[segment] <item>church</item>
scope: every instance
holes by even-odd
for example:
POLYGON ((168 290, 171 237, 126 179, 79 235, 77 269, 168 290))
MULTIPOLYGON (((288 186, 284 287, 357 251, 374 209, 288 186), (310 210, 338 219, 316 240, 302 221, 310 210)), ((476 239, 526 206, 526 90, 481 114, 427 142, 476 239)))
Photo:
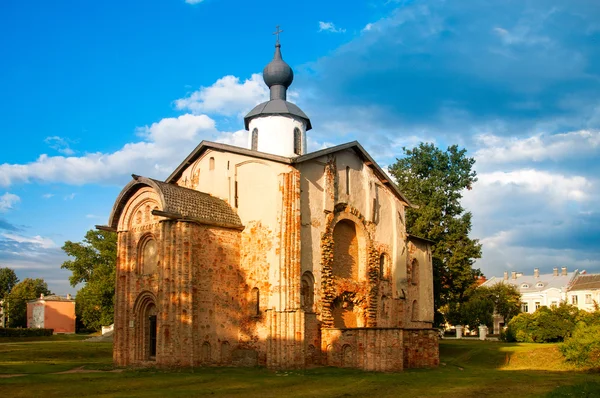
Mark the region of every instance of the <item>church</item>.
POLYGON ((112 210, 108 224, 97 228, 118 233, 113 361, 119 366, 154 364, 158 366, 265 366, 272 369, 297 369, 322 365, 377 371, 400 371, 407 368, 438 366, 439 360, 438 336, 432 325, 434 315, 431 242, 406 233, 405 210, 414 206, 357 141, 313 152, 307 152, 307 132, 312 128, 310 119, 298 106, 287 101, 287 90, 293 79, 293 70, 283 60, 278 40, 273 60, 264 68, 263 78, 270 91, 270 99, 256 106, 243 118, 248 135, 247 148, 202 141, 164 181, 136 175, 121 191, 112 210))

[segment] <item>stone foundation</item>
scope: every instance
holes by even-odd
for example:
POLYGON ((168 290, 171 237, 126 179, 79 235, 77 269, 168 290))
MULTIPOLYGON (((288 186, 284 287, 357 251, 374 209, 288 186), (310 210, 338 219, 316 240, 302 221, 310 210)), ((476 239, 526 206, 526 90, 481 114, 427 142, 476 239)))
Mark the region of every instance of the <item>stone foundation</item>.
POLYGON ((409 368, 435 367, 439 365, 439 349, 436 331, 429 329, 375 328, 349 328, 345 329, 327 328, 322 330, 322 352, 326 354, 324 364, 330 366, 355 368, 370 371, 394 372, 409 368))

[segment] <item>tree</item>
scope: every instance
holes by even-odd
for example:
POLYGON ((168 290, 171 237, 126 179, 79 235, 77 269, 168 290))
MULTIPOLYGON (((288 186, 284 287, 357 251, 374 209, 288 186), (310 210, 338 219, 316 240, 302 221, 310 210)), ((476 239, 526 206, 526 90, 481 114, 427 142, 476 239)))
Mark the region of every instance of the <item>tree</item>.
POLYGON ((47 295, 51 294, 46 283, 43 279, 35 279, 27 278, 15 285, 7 296, 8 327, 27 327, 27 301, 39 298, 41 294, 47 295))
POLYGON ((481 246, 476 239, 469 238, 472 214, 464 210, 460 203, 463 191, 472 188, 473 183, 477 181, 476 173, 473 169, 475 160, 466 156, 466 150, 454 145, 443 151, 431 144, 421 143, 418 147, 411 149, 402 148, 405 156, 390 167, 390 172, 395 178, 400 189, 410 201, 418 205, 418 209, 407 209, 406 220, 407 231, 414 235, 429 239, 435 242, 432 249, 434 276, 434 299, 437 321, 440 321, 438 309, 442 306, 452 303, 460 304, 466 301, 465 294, 481 273, 478 269, 473 269, 474 260, 481 257, 481 246))
POLYGON ((517 288, 513 285, 502 283, 498 283, 488 288, 486 287, 481 287, 478 289, 487 289, 488 297, 494 302, 494 311, 499 315, 503 317, 506 326, 514 316, 518 315, 521 311, 521 296, 517 288))
POLYGON ((16 276, 15 271, 9 268, 0 268, 0 300, 2 300, 12 289, 19 281, 18 277, 16 276))
POLYGON ((83 242, 75 242, 67 241, 62 248, 68 255, 75 259, 63 262, 61 268, 70 270, 72 274, 69 280, 72 287, 85 282, 85 286, 78 290, 76 297, 76 315, 86 328, 99 329, 103 325, 113 324, 114 314, 114 302, 115 286, 116 254, 117 250, 116 233, 107 231, 89 230, 86 234, 83 242))
POLYGON ((467 325, 472 330, 477 330, 478 325, 482 325, 492 326, 493 321, 494 303, 488 294, 484 292, 476 292, 468 300, 460 306, 461 312, 462 324, 467 325))

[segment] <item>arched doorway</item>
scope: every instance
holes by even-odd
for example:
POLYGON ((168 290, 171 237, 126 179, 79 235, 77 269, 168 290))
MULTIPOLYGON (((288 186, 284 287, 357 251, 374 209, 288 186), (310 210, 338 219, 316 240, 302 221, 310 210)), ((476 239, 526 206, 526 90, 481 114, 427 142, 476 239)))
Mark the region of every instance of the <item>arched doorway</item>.
POLYGON ((134 312, 137 323, 135 330, 136 334, 135 338, 136 354, 136 360, 143 361, 156 360, 157 352, 158 326, 156 301, 154 295, 150 292, 142 292, 138 298, 134 307, 134 312))

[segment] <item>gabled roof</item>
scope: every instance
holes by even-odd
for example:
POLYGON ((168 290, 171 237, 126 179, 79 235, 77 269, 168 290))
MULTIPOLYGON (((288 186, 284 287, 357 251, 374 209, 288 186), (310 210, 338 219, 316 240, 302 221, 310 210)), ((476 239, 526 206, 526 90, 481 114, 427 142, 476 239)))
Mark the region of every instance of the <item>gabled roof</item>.
POLYGON ((375 161, 361 145, 356 141, 351 142, 309 153, 298 157, 293 160, 294 163, 300 163, 331 154, 347 150, 353 150, 366 165, 372 168, 376 175, 384 185, 388 188, 410 207, 415 208, 419 207, 410 202, 399 189, 396 184, 391 181, 389 176, 385 173, 375 161))
POLYGON ((568 291, 590 290, 595 289, 600 289, 600 274, 594 274, 590 275, 580 275, 576 278, 575 278, 570 287, 568 291))
POLYGON ((206 224, 238 229, 244 229, 240 218, 226 202, 209 194, 156 180, 144 177, 133 175, 133 180, 124 187, 114 204, 109 220, 108 229, 117 230, 118 222, 127 202, 140 188, 148 186, 154 189, 160 198, 162 208, 160 215, 172 218, 186 219, 206 224))
POLYGON ((265 153, 236 146, 225 144, 212 142, 203 140, 185 159, 171 174, 165 181, 167 183, 174 183, 181 175, 187 166, 188 166, 195 162, 202 154, 208 150, 213 150, 221 152, 229 152, 261 159, 269 160, 286 164, 292 164, 292 159, 291 158, 265 153))
POLYGON ((187 166, 194 162, 205 152, 210 149, 217 151, 234 153, 251 157, 268 160, 291 165, 298 164, 331 154, 347 150, 353 150, 366 165, 372 168, 375 174, 383 184, 387 187, 400 199, 406 203, 411 208, 419 208, 408 200, 394 183, 390 181, 390 177, 386 174, 361 145, 356 141, 351 142, 324 149, 293 158, 284 157, 230 145, 206 141, 202 141, 186 158, 165 181, 167 183, 174 183, 181 175, 187 166))

